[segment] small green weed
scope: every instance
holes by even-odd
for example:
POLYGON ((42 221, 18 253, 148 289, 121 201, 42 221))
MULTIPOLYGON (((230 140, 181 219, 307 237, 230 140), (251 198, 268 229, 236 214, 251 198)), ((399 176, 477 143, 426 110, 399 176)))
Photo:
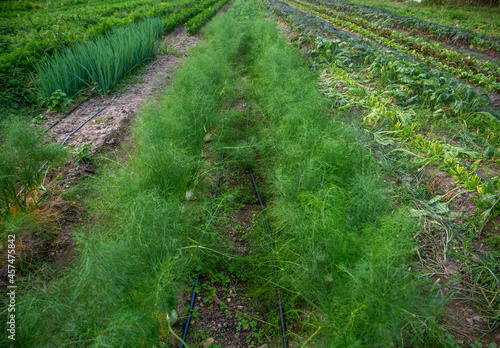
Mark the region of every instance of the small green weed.
POLYGON ((41 115, 36 116, 32 119, 32 123, 35 124, 42 124, 47 118, 48 117, 44 114, 39 114, 41 115))
POLYGON ((257 321, 254 319, 246 316, 238 312, 237 311, 236 316, 238 318, 237 331, 246 330, 255 330, 257 326, 257 321))
POLYGON ((70 153, 71 153, 72 157, 75 161, 75 165, 79 163, 79 162, 83 162, 92 158, 91 154, 92 144, 91 142, 86 142, 79 146, 75 146, 71 143, 68 147, 70 153))
POLYGON ((166 55, 172 55, 176 57, 181 57, 182 55, 182 53, 176 48, 177 44, 175 44, 175 40, 173 40, 170 42, 169 43, 166 39, 164 43, 160 46, 161 50, 162 53, 166 55))
POLYGON ((472 348, 496 348, 498 347, 496 343, 494 342, 489 343, 487 346, 483 346, 480 342, 476 341, 469 346, 472 348))
POLYGON ((211 281, 212 284, 216 283, 220 283, 225 286, 227 286, 230 282, 230 278, 222 272, 220 272, 213 275, 211 281))
POLYGON ((47 104, 48 104, 48 108, 51 112, 52 111, 60 112, 66 109, 73 101, 73 99, 68 98, 67 94, 60 89, 56 89, 51 95, 48 99, 47 104))
POLYGON ((216 288, 213 286, 207 283, 203 283, 201 286, 206 292, 205 291, 205 295, 203 298, 203 303, 212 303, 214 302, 214 298, 216 294, 216 288))

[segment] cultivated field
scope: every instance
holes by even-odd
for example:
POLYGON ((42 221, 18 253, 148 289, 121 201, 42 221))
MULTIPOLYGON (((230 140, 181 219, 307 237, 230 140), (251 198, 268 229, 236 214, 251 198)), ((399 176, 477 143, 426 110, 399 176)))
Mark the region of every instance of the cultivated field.
POLYGON ((500 49, 498 8, 421 2, 305 0, 243 0, 86 2, 76 0, 47 2, 6 1, 1 11, 0 68, 2 110, 0 116, 0 211, 2 315, 6 322, 0 337, 4 346, 257 347, 497 347, 500 341, 500 178, 500 49))

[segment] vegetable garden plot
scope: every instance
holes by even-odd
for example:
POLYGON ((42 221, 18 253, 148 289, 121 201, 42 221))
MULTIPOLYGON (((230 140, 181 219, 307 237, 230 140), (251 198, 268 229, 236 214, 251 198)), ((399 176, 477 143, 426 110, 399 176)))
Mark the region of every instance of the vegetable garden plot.
POLYGON ((170 2, 158 2, 132 1, 114 4, 91 3, 76 10, 63 8, 58 4, 48 4, 39 9, 19 9, 17 13, 3 12, 5 23, 0 29, 0 44, 2 48, 0 52, 0 85, 3 91, 0 95, 3 107, 17 109, 37 102, 37 95, 31 74, 37 65, 46 61, 49 56, 54 53, 61 54, 61 49, 79 44, 83 45, 90 40, 99 40, 105 34, 110 34, 115 28, 125 28, 135 23, 151 18, 161 17, 164 21, 165 32, 169 33, 208 7, 214 4, 216 0, 200 2, 192 0, 178 0, 170 2))
POLYGON ((164 20, 158 18, 133 25, 123 30, 118 30, 109 35, 105 35, 94 41, 89 41, 59 53, 37 67, 38 88, 42 97, 48 100, 52 94, 59 90, 66 94, 70 98, 83 90, 90 90, 104 96, 119 82, 132 71, 154 57, 158 39, 166 32, 170 32, 199 13, 204 16, 194 18, 187 24, 188 28, 192 27, 194 22, 198 31, 227 1, 222 1, 213 7, 209 7, 217 1, 207 0, 202 3, 168 17, 164 20), (204 12, 205 7, 209 9, 208 13, 204 12))
POLYGON ((306 42, 315 43, 312 55, 322 55, 322 59, 330 60, 335 59, 336 64, 348 71, 360 71, 365 69, 376 78, 382 78, 385 87, 396 100, 399 105, 407 106, 415 104, 423 104, 437 110, 443 107, 450 108, 458 117, 460 112, 470 112, 469 116, 484 116, 485 120, 494 131, 500 127, 497 123, 493 122, 492 115, 483 112, 483 108, 489 104, 489 97, 484 94, 479 94, 473 89, 449 75, 433 69, 405 54, 397 51, 384 50, 374 45, 367 39, 351 34, 339 29, 311 14, 300 11, 280 2, 269 2, 275 10, 288 21, 305 33, 302 43, 306 42), (325 39, 316 40, 316 36, 321 36, 325 39))
POLYGON ((444 89, 436 88, 439 84, 428 83, 436 78, 435 83, 444 78, 440 72, 431 69, 420 63, 411 62, 396 52, 384 52, 385 59, 379 59, 380 54, 370 58, 374 47, 367 45, 363 50, 355 46, 361 41, 352 38, 346 41, 327 35, 326 25, 316 25, 313 18, 289 7, 274 2, 269 6, 298 31, 295 42, 306 47, 311 63, 323 70, 321 87, 324 93, 332 99, 338 114, 352 118, 349 112, 353 107, 359 120, 353 127, 359 130, 361 136, 368 134, 373 140, 372 150, 381 153, 383 157, 378 161, 385 164, 400 183, 406 185, 416 203, 416 214, 429 217, 429 223, 440 226, 434 234, 422 239, 425 252, 424 263, 436 272, 441 272, 437 260, 446 260, 449 254, 433 255, 426 243, 430 241, 446 251, 450 244, 456 245, 453 250, 466 250, 469 243, 482 243, 484 222, 490 220, 489 246, 476 254, 467 252, 455 254, 463 272, 472 278, 461 278, 453 289, 481 305, 484 326, 478 327, 485 332, 490 332, 499 326, 494 313, 498 302, 495 295, 500 286, 495 266, 500 258, 495 246, 494 224, 499 222, 495 217, 500 211, 496 205, 499 197, 498 162, 498 121, 482 109, 488 102, 487 96, 474 94, 468 86, 462 85, 452 78, 444 89), (460 227, 450 227, 449 218, 460 216, 460 227), (417 190, 425 190, 426 183, 430 188, 430 195, 418 195, 417 190), (455 99, 448 107, 441 104, 453 95, 455 99), (442 185, 437 194, 433 190, 443 180, 450 186, 442 185), (448 239, 432 242, 432 238, 440 239, 444 230, 448 239), (480 284, 484 284, 484 296, 478 293, 480 284), (413 99, 408 92, 424 97, 413 99), (466 212, 458 212, 458 208, 467 206, 466 212), (469 103, 462 104, 464 97, 469 99, 469 103), (484 274, 491 271, 492 278, 484 274), (482 136, 474 135, 483 131, 482 136))
MULTIPOLYGON (((424 277, 418 257, 437 249, 445 259, 473 253, 472 249, 451 243, 434 241, 421 248, 420 241, 430 237, 427 227, 440 221, 451 222, 445 214, 451 205, 448 191, 431 197, 423 191, 416 201, 404 199, 403 190, 385 183, 388 167, 397 167, 403 183, 412 170, 437 165, 454 177, 461 188, 450 193, 463 196, 474 190, 486 205, 490 197, 497 197, 498 179, 483 184, 474 173, 484 163, 498 163, 498 122, 483 109, 489 100, 448 75, 434 71, 398 52, 382 51, 368 41, 335 28, 313 16, 275 2, 277 12, 285 11, 288 19, 301 28, 294 42, 310 49, 309 67, 298 50, 289 46, 271 21, 260 13, 256 2, 239 0, 233 9, 206 28, 207 44, 195 49, 162 101, 150 104, 134 127, 137 147, 128 151, 126 161, 104 160, 104 176, 95 180, 91 224, 78 233, 80 251, 76 268, 67 276, 47 284, 38 280, 26 285, 18 301, 20 316, 18 336, 20 344, 120 346, 155 346, 176 344, 179 336, 172 324, 183 317, 183 308, 178 306, 182 291, 188 293, 189 276, 202 268, 213 281, 205 287, 204 299, 221 307, 220 315, 229 313, 215 293, 232 298, 231 289, 214 288, 230 284, 228 276, 217 268, 233 263, 224 270, 252 284, 252 296, 268 307, 267 297, 278 287, 283 295, 291 339, 304 346, 443 346, 457 343, 440 325, 445 295, 438 279, 424 277), (210 244, 202 243, 207 207, 201 207, 215 168, 204 160, 222 150, 233 167, 258 167, 270 222, 275 250, 269 254, 269 234, 262 231, 247 236, 248 258, 238 257, 216 235, 219 228, 210 229, 210 244), (222 116, 220 110, 237 94, 251 105, 248 111, 222 116), (202 146, 215 138, 224 140, 213 151, 202 146), (462 160, 472 165, 470 172, 459 164, 462 160), (361 118, 357 124, 342 121, 346 118, 361 118), (200 262, 199 251, 204 249, 206 264, 200 262), (423 213, 414 202, 430 208, 423 213), (442 130, 448 124, 459 131, 442 130), (277 265, 277 278, 269 271, 277 265), (244 141, 234 135, 248 135, 244 141), (323 68, 320 75, 313 67, 323 68), (237 79, 230 72, 238 70, 237 79)), ((480 263, 466 269, 477 286, 490 291, 474 303, 489 304, 488 313, 492 318, 498 305, 495 254, 490 260, 480 255, 480 263)), ((223 214, 218 227, 229 229, 242 202, 255 203, 246 189, 231 187, 215 206, 223 214)), ((245 332, 243 339, 261 343, 272 330, 259 332, 267 323, 247 320, 242 316, 238 319, 245 332)), ((193 29, 221 3, 193 18, 193 29)), ((171 24, 182 18, 170 16, 171 24)))
POLYGON ((366 5, 375 9, 373 10, 385 9, 394 14, 407 17, 415 17, 426 21, 430 23, 436 23, 445 27, 464 28, 471 30, 482 36, 490 36, 494 38, 499 38, 500 22, 497 21, 500 14, 499 8, 490 6, 486 7, 479 7, 473 0, 472 4, 470 1, 462 6, 452 5, 453 1, 439 1, 435 0, 427 1, 423 1, 401 2, 393 0, 342 0, 345 2, 362 6, 366 5))
POLYGON ((452 43, 460 47, 467 46, 472 46, 482 50, 488 50, 494 57, 496 52, 500 52, 500 38, 480 35, 471 30, 455 27, 443 26, 416 18, 412 17, 396 15, 385 9, 367 6, 357 5, 345 2, 332 0, 313 0, 312 3, 325 5, 334 10, 340 12, 348 13, 353 17, 363 18, 381 27, 395 29, 401 29, 409 31, 413 35, 420 35, 428 37, 432 37, 439 41, 452 43))
MULTIPOLYGON (((314 31, 318 20, 286 6, 276 7, 280 4, 275 2, 270 4, 290 21, 298 24, 299 29, 304 32, 304 25, 308 28, 306 33, 301 35, 303 41, 313 43, 310 53, 311 57, 320 61, 334 64, 336 68, 330 67, 343 78, 343 83, 353 89, 348 91, 365 106, 372 107, 371 112, 363 119, 366 126, 387 122, 394 128, 393 136, 401 136, 400 132, 416 146, 412 150, 426 152, 428 157, 442 162, 455 177, 475 191, 485 200, 490 201, 495 190, 497 179, 493 177, 491 183, 481 183, 476 175, 465 173, 460 161, 474 161, 479 165, 478 159, 488 160, 490 156, 485 149, 498 147, 500 143, 499 121, 482 108, 489 103, 487 95, 479 95, 467 86, 420 63, 412 62, 396 52, 385 52, 381 54, 375 46, 367 45, 353 37, 349 38, 346 34, 338 35, 338 30, 328 31, 328 26, 322 25, 320 34, 337 35, 345 40, 328 38, 317 38, 314 31), (414 129, 423 128, 418 123, 423 121, 415 120, 415 112, 429 112, 436 117, 443 115, 454 117, 458 120, 464 120, 477 129, 477 134, 483 136, 474 136, 474 150, 470 151, 448 139, 444 141, 422 137, 413 138, 414 129), (352 71, 363 71, 367 73, 359 75, 370 84, 375 85, 368 89, 349 76, 352 71), (385 90, 381 93, 377 93, 377 86, 383 86, 385 90)), ((494 201, 485 205, 490 208, 494 201)))
POLYGON ((444 49, 438 44, 432 44, 427 42, 423 39, 409 37, 395 31, 382 28, 374 24, 367 20, 357 18, 353 18, 348 14, 336 12, 322 6, 314 5, 308 2, 292 0, 288 2, 303 10, 314 14, 321 18, 329 21, 342 28, 349 30, 373 40, 378 43, 406 53, 411 56, 421 61, 434 66, 484 89, 488 92, 497 93, 500 89, 500 65, 488 62, 482 62, 470 57, 462 57, 459 53, 450 51, 444 49))
MULTIPOLYGON (((442 334, 427 325, 436 321, 432 310, 440 307, 429 294, 428 286, 408 270, 413 261, 413 236, 420 230, 406 208, 392 204, 377 164, 357 135, 345 124, 329 117, 330 101, 318 92, 317 77, 304 63, 298 51, 290 47, 274 25, 257 12, 255 3, 241 2, 235 9, 216 21, 207 29, 208 43, 194 51, 163 100, 148 107, 136 125, 137 148, 125 164, 107 161, 110 167, 95 184, 96 195, 92 201, 93 224, 79 234, 80 254, 76 268, 69 276, 45 286, 33 283, 17 301, 21 313, 18 340, 27 344, 33 340, 49 345, 157 345, 177 342, 171 325, 180 314, 176 298, 185 288, 189 274, 199 269, 200 263, 194 251, 204 247, 200 219, 192 201, 185 201, 186 191, 196 192, 214 167, 205 167, 203 144, 209 136, 224 137, 220 149, 226 151, 231 165, 259 167, 259 189, 266 199, 266 212, 273 227, 274 252, 269 253, 269 233, 264 230, 248 239, 252 249, 229 270, 253 283, 255 296, 263 301, 278 287, 283 298, 293 340, 304 345, 338 346, 391 344, 402 340, 407 344, 440 341, 442 334), (222 119, 219 112, 235 91, 235 83, 252 106, 247 119, 234 114, 222 119), (230 136, 235 132, 248 133, 248 143, 230 136), (241 72, 234 83, 230 77, 234 68, 241 72), (271 271, 275 260, 277 277, 271 271), (223 128, 232 122, 233 129, 223 128)), ((204 249, 207 273, 214 269, 222 257, 233 256, 216 238, 204 249)), ((224 199, 226 213, 240 204, 231 191, 224 199)), ((249 201, 247 192, 240 189, 239 198, 249 201)))

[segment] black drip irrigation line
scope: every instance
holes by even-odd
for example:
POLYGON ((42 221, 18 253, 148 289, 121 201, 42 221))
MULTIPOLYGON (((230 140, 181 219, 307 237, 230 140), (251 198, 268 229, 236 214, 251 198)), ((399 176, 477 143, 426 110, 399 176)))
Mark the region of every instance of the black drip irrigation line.
MULTIPOLYGON (((487 182, 488 180, 483 177, 479 172, 475 171, 474 174, 478 176, 483 182, 487 182)), ((471 171, 471 167, 467 165, 468 164, 462 162, 461 164, 470 171, 471 171)))
MULTIPOLYGON (((185 340, 186 339, 194 306, 196 296, 196 292, 199 282, 200 274, 200 270, 198 270, 195 283, 193 289, 190 307, 187 320, 183 334, 181 342, 180 348, 183 348, 185 340)), ((221 174, 222 164, 224 157, 224 152, 221 155, 219 171, 218 172, 217 182, 212 204, 210 212, 207 226, 205 230, 203 240, 205 240, 213 216, 213 212, 216 200, 218 189, 220 185, 220 180, 221 174)), ((229 111, 233 104, 234 98, 232 98, 229 106, 226 111, 226 113, 229 111)))
MULTIPOLYGON (((65 138, 58 148, 63 147, 70 137, 83 127, 87 123, 94 118, 114 102, 114 100, 122 94, 133 82, 131 82, 127 85, 104 106, 88 118, 69 134, 65 138)), ((52 128, 62 120, 68 116, 73 112, 91 97, 94 93, 79 104, 69 112, 62 118, 56 122, 45 131, 46 132, 52 128)), ((164 58, 162 57, 151 64, 141 73, 135 77, 135 81, 136 80, 145 73, 157 63, 164 58)), ((47 161, 38 169, 37 173, 38 172, 42 171, 48 163, 47 161)), ((24 190, 24 186, 17 195, 17 198, 24 190)))
POLYGON ((60 122, 71 114, 77 109, 84 103, 90 99, 95 93, 94 91, 91 95, 90 95, 76 106, 61 118, 44 131, 45 134, 47 132, 54 127, 60 122))
MULTIPOLYGON (((282 300, 281 294, 278 285, 278 279, 276 261, 273 257, 274 272, 275 276, 276 289, 278 300, 281 326, 282 330, 284 348, 288 348, 289 346, 287 335, 287 329, 284 310, 282 300)), ((270 247, 271 251, 274 251, 275 245, 274 240, 272 235, 272 231, 271 227, 262 199, 260 195, 252 169, 248 168, 259 204, 263 214, 266 222, 266 226, 269 234, 270 240, 270 247)), ((248 105, 247 112, 246 128, 248 132, 249 124, 250 105, 248 105)))
MULTIPOLYGON (((275 244, 272 236, 272 232, 268 217, 264 205, 257 187, 256 181, 251 168, 249 168, 249 172, 251 176, 252 182, 263 214, 266 222, 267 230, 268 230, 271 242, 270 243, 271 250, 274 251, 275 244)), ((289 347, 287 336, 287 330, 284 310, 280 291, 278 285, 276 285, 276 290, 278 299, 280 316, 281 325, 283 337, 283 343, 285 348, 289 347)), ((278 283, 277 268, 275 259, 273 257, 273 263, 274 267, 276 284, 278 283)))
MULTIPOLYGON (((183 334, 181 343, 180 348, 184 348, 184 343, 186 338, 193 310, 196 296, 196 292, 199 281, 200 275, 200 270, 198 270, 195 283, 193 290, 190 307, 187 320, 183 334)), ((222 167, 222 163, 224 156, 222 153, 220 163, 216 187, 211 208, 210 212, 207 226, 205 230, 205 234, 204 239, 206 239, 206 235, 208 232, 209 227, 213 216, 213 212, 216 200, 218 190, 220 183, 221 171, 222 167)))
POLYGON ((82 123, 75 129, 70 133, 69 133, 63 141, 59 146, 60 149, 66 143, 69 138, 79 130, 87 123, 104 110, 107 106, 111 105, 109 104, 100 109, 82 123))

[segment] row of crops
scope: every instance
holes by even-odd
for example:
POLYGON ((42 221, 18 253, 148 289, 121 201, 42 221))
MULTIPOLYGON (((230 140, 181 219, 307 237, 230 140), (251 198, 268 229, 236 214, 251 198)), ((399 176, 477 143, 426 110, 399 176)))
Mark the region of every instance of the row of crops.
MULTIPOLYGON (((79 51, 85 51, 95 44, 100 46, 107 45, 107 41, 117 41, 117 37, 130 34, 118 34, 114 32, 120 28, 126 32, 141 31, 139 24, 145 20, 161 18, 164 33, 170 32, 210 7, 210 15, 205 14, 192 23, 194 29, 190 33, 196 32, 214 13, 213 6, 218 5, 219 10, 226 1, 208 0, 204 1, 188 0, 176 0, 168 2, 134 0, 114 3, 104 2, 57 4, 49 2, 31 6, 22 6, 16 2, 8 2, 0 14, 2 21, 0 28, 0 85, 2 90, 0 100, 5 107, 17 108, 32 104, 38 100, 38 92, 33 73, 40 64, 45 63, 42 71, 50 70, 51 66, 69 64, 60 62, 63 56, 69 56, 79 51), (55 60, 50 58, 56 54, 55 60), (136 29, 126 29, 132 26, 136 29)), ((69 96, 80 88, 73 85, 84 83, 91 90, 93 86, 104 84, 91 82, 79 75, 74 75, 75 81, 71 82, 71 87, 58 87, 69 96)), ((41 95, 45 98, 57 89, 48 90, 45 85, 54 83, 54 81, 45 81, 45 77, 40 77, 43 88, 41 95)), ((128 71, 144 62, 144 58, 140 58, 131 65, 120 68, 128 71)), ((96 92, 107 93, 109 89, 98 86, 96 92)), ((80 64, 80 69, 89 70, 87 74, 92 74, 87 65, 80 64)), ((105 85, 112 85, 116 82, 104 82, 105 85)), ((110 59, 94 57, 93 59, 110 59)), ((73 65, 73 70, 78 68, 73 65)))
POLYGON ((124 30, 115 31, 112 35, 105 35, 67 49, 61 52, 57 52, 53 58, 40 65, 37 71, 38 79, 38 88, 42 97, 49 99, 54 92, 59 90, 71 97, 85 89, 89 89, 101 95, 105 95, 123 78, 128 75, 131 71, 154 57, 157 40, 166 32, 170 32, 185 23, 189 33, 194 34, 221 9, 227 0, 206 0, 197 5, 167 17, 165 20, 157 18, 133 25, 124 30))
MULTIPOLYGON (((490 99, 448 73, 432 69, 404 49, 388 50, 365 38, 346 32, 317 17, 323 13, 298 0, 289 3, 319 15, 303 12, 279 0, 264 0, 268 7, 295 30, 294 44, 307 50, 308 67, 297 49, 291 48, 272 22, 259 13, 257 1, 241 1, 227 14, 218 18, 206 31, 207 42, 193 51, 162 100, 146 107, 134 127, 135 148, 126 159, 108 158, 101 165, 101 176, 90 180, 89 225, 74 233, 78 246, 75 267, 60 275, 44 269, 48 281, 35 277, 20 285, 17 300, 18 322, 17 341, 19 345, 62 346, 173 346, 178 343, 174 322, 181 319, 179 300, 194 271, 211 275, 227 259, 232 268, 224 269, 248 283, 256 300, 266 301, 277 285, 282 291, 294 340, 304 346, 457 346, 452 336, 440 326, 445 296, 438 283, 427 279, 419 270, 428 266, 433 252, 456 258, 471 256, 472 248, 451 251, 452 244, 420 245, 429 233, 413 217, 420 217, 436 229, 443 229, 443 244, 452 233, 451 203, 461 194, 475 197, 485 222, 499 213, 500 181, 494 173, 483 180, 476 173, 498 165, 500 132, 497 113, 489 107, 490 99), (270 254, 258 231, 248 239, 253 251, 246 256, 233 255, 213 232, 206 240, 202 233, 207 206, 186 200, 186 191, 205 197, 204 186, 214 184, 205 178, 218 169, 209 159, 221 150, 230 166, 258 167, 269 200, 268 213, 274 228, 275 252, 270 254), (408 177, 429 167, 438 168, 457 181, 455 190, 432 196, 415 193, 408 177), (220 113, 235 99, 244 100, 249 109, 220 113), (390 174, 398 178, 403 190, 383 183, 390 174), (221 137, 208 154, 203 144, 212 137, 221 137), (406 185, 418 206, 401 198, 406 185), (273 263, 279 266, 276 279, 271 270, 273 263), (321 70, 319 92, 317 74, 311 67, 321 70), (204 263, 195 252, 204 249, 204 263), (245 133, 244 141, 234 137, 245 133), (422 263, 415 262, 417 252, 422 263)), ((71 96, 86 88, 105 95, 122 76, 153 56, 156 38, 186 22, 187 32, 196 33, 226 2, 207 0, 161 18, 150 18, 61 50, 39 66, 40 87, 48 98, 58 89, 71 96)), ((493 330, 498 327, 498 258, 481 255, 464 269, 471 281, 485 292, 471 294, 493 330)), ((464 230, 475 225, 461 225, 464 230)))
POLYGON ((426 37, 414 37, 390 28, 368 18, 356 17, 357 13, 347 12, 342 11, 335 7, 298 0, 288 2, 294 6, 328 21, 339 27, 361 35, 387 47, 401 51, 421 61, 434 66, 455 76, 471 83, 491 93, 500 93, 500 66, 497 61, 492 62, 471 55, 465 56, 461 53, 444 48, 440 43, 432 42, 426 37))
POLYGON ((357 5, 340 1, 330 0, 318 0, 310 2, 320 5, 324 5, 338 12, 349 13, 351 17, 368 20, 372 23, 384 28, 401 29, 409 32, 413 35, 420 35, 433 38, 442 42, 450 43, 462 47, 472 46, 482 50, 486 50, 494 55, 496 52, 500 52, 500 38, 480 35, 471 30, 455 27, 444 26, 434 23, 425 21, 414 17, 402 16, 396 15, 385 9, 366 6, 357 5))
MULTIPOLYGON (((49 110, 62 110, 69 105, 80 92, 89 91, 105 97, 120 81, 136 69, 156 56, 158 45, 158 41, 164 33, 168 33, 185 23, 189 34, 196 34, 229 0, 206 0, 197 4, 164 18, 153 18, 119 29, 98 37, 57 51, 34 66, 33 85, 30 89, 49 104, 49 110)), ((23 116, 20 123, 16 121, 10 122, 8 118, 4 119, 0 116, 0 140, 3 142, 0 151, 4 155, 11 158, 5 162, 0 170, 2 189, 0 195, 0 216, 9 216, 26 211, 26 201, 23 205, 17 192, 24 191, 24 199, 37 190, 41 180, 40 169, 44 162, 39 142, 30 140, 30 134, 37 138, 25 123, 23 116), (12 157, 12 151, 26 155, 12 157), (14 133, 11 129, 17 129, 14 133)), ((6 102, 2 106, 8 109, 17 107, 6 102)), ((37 107, 33 106, 28 112, 35 112, 37 107)), ((4 95, 8 95, 12 91, 6 90, 4 95)))
MULTIPOLYGON (((330 73, 338 76, 344 85, 349 87, 346 95, 371 112, 363 118, 363 124, 373 131, 379 128, 384 136, 401 141, 400 145, 415 153, 425 153, 424 163, 444 164, 444 168, 464 186, 476 192, 479 196, 479 205, 489 209, 499 196, 497 191, 500 183, 497 177, 490 178, 489 182, 484 182, 472 172, 468 172, 460 163, 463 161, 476 163, 473 167, 477 168, 482 161, 489 161, 500 148, 500 125, 497 112, 486 108, 490 102, 487 94, 479 94, 465 83, 395 51, 385 51, 373 45, 368 41, 340 30, 312 15, 295 9, 280 1, 268 2, 275 13, 299 30, 300 34, 295 38, 302 44, 309 44, 311 57, 326 63, 330 73), (421 127, 418 115, 428 113, 426 117, 446 119, 462 128, 475 130, 468 137, 467 145, 460 145, 460 140, 440 139, 436 136, 428 137, 417 132, 421 127), (378 90, 377 86, 385 87, 383 91, 378 90), (372 85, 368 89, 364 83, 372 85)), ((329 77, 328 83, 332 85, 336 79, 329 77)))
MULTIPOLYGON (((31 238, 35 239, 52 228, 60 232, 59 227, 36 225, 35 232, 15 224, 22 219, 35 220, 44 213, 36 198, 42 184, 41 168, 47 164, 58 166, 66 159, 66 151, 54 144, 46 145, 44 134, 36 131, 21 119, 1 119, 0 146, 0 234, 4 244, 9 233, 21 241, 16 250, 18 257, 16 264, 20 319, 15 344, 22 346, 62 346, 67 344, 79 346, 155 346, 166 337, 169 313, 175 313, 177 285, 182 283, 189 255, 177 263, 181 234, 187 234, 189 230, 178 208, 182 204, 186 187, 199 167, 199 153, 204 134, 204 127, 217 122, 217 106, 224 98, 225 79, 208 79, 207 75, 220 76, 227 72, 228 61, 237 48, 219 47, 206 49, 187 64, 187 68, 177 74, 177 79, 162 107, 143 116, 136 135, 141 146, 132 167, 142 168, 133 179, 120 176, 124 181, 112 183, 106 174, 100 184, 102 199, 87 202, 99 223, 82 233, 77 232, 70 238, 78 244, 78 260, 63 272, 51 273, 50 280, 32 270, 42 266, 22 253, 22 240, 31 238)), ((160 36, 185 24, 191 34, 198 32, 228 1, 198 1, 168 16, 149 18, 57 51, 43 62, 35 64, 37 77, 36 92, 48 97, 56 94, 72 96, 86 89, 104 96, 125 76, 140 65, 154 57, 160 36)), ((11 346, 13 341, 2 334, 0 345, 11 346)), ((2 314, 8 313, 2 300, 2 314)), ((121 171, 113 168, 112 177, 121 171)))
MULTIPOLYGON (((337 114, 350 113, 358 116, 349 116, 354 125, 359 124, 360 136, 369 136, 373 143, 372 148, 382 154, 380 162, 410 190, 418 208, 413 212, 418 216, 423 216, 437 226, 437 230, 456 242, 458 252, 452 256, 464 262, 463 273, 467 274, 468 294, 480 305, 489 320, 490 329, 499 325, 495 312, 499 302, 495 295, 500 288, 497 253, 491 250, 472 260, 473 250, 464 246, 484 237, 484 225, 499 215, 500 183, 497 170, 500 146, 500 125, 497 111, 489 107, 490 101, 487 94, 479 94, 464 82, 444 72, 432 68, 409 55, 407 50, 393 50, 375 45, 370 40, 338 29, 346 25, 333 21, 326 11, 319 11, 309 3, 293 0, 285 2, 271 0, 266 2, 271 10, 283 21, 289 24, 296 33, 293 40, 298 46, 306 49, 309 60, 322 71, 322 92, 333 100, 337 114), (454 187, 448 192, 433 195, 417 194, 419 188, 413 186, 427 170, 443 172, 454 181, 454 187), (453 202, 463 195, 476 203, 478 211, 460 227, 454 227, 456 216, 451 213, 453 202), (464 236, 463 229, 470 231, 470 235, 464 236), (477 285, 488 291, 477 290, 477 285)), ((446 260, 450 255, 448 242, 437 243, 444 251, 438 260, 446 260)), ((424 263, 431 268, 428 263, 435 246, 429 248, 421 246, 425 251, 424 263)), ((364 36, 367 32, 351 30, 364 36)))
MULTIPOLYGON (((20 312, 16 339, 18 344, 94 346, 173 346, 178 344, 172 325, 175 319, 183 320, 178 301, 191 272, 200 271, 208 275, 226 259, 231 261, 233 273, 253 287, 248 295, 265 302, 277 285, 282 293, 291 329, 290 339, 305 346, 331 346, 342 347, 391 345, 401 342, 406 346, 442 343, 444 335, 435 325, 441 308, 431 295, 425 282, 409 271, 414 245, 413 236, 419 228, 406 207, 393 205, 381 177, 380 166, 354 130, 341 120, 330 118, 331 100, 318 91, 317 74, 310 71, 298 51, 289 45, 272 22, 256 11, 257 2, 241 1, 227 15, 219 17, 206 31, 207 43, 193 51, 162 100, 147 107, 137 121, 134 136, 137 146, 130 158, 103 160, 102 176, 94 179, 92 199, 87 203, 91 212, 90 225, 75 233, 79 248, 75 268, 48 283, 32 281, 19 290, 16 311, 20 312), (208 158, 224 150, 226 165, 258 168, 269 203, 268 213, 274 228, 275 252, 269 254, 266 231, 257 232, 248 238, 253 252, 238 256, 219 242, 216 231, 204 238, 205 220, 199 220, 208 207, 196 208, 197 202, 186 201, 186 190, 204 198, 201 186, 215 184, 205 176, 218 171, 218 166, 206 159, 206 132, 219 138, 208 158), (222 114, 232 99, 245 99, 249 108, 222 114), (204 254, 202 263, 196 251, 201 248, 204 254), (272 271, 274 261, 278 269, 276 279, 272 271), (245 139, 234 139, 245 132, 245 139)), ((224 218, 220 205, 233 199, 218 200, 214 214, 224 218)), ((277 317, 264 322, 273 333, 277 317)))

